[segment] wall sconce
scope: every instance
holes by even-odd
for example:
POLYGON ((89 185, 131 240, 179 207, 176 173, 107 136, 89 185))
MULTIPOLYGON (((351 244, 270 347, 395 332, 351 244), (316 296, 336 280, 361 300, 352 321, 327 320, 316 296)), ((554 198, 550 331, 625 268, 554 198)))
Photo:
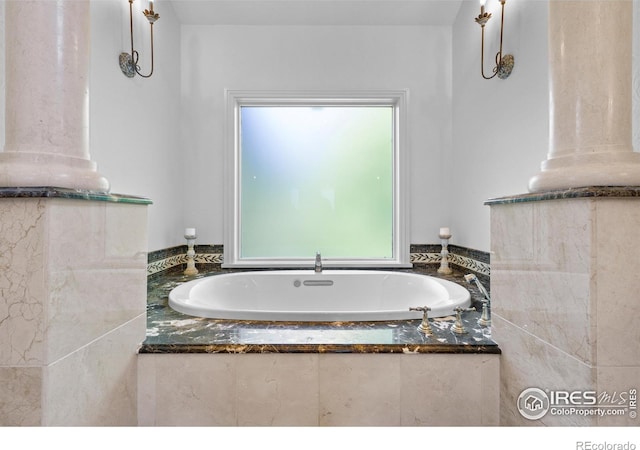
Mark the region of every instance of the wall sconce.
POLYGON ((128 0, 130 5, 130 23, 131 45, 131 54, 124 52, 119 55, 119 62, 121 70, 126 76, 130 78, 134 77, 136 73, 144 78, 148 78, 153 74, 154 66, 153 26, 155 21, 159 20, 159 15, 153 11, 153 0, 149 0, 149 9, 142 12, 150 23, 151 49, 151 70, 148 75, 145 75, 140 72, 138 64, 139 54, 134 48, 133 37, 133 16, 132 9, 134 0, 128 0))
POLYGON ((484 71, 484 35, 485 25, 491 17, 491 13, 485 12, 485 8, 486 0, 480 0, 480 14, 475 20, 481 27, 482 42, 481 45, 481 74, 484 79, 492 79, 497 75, 499 79, 504 79, 508 78, 512 71, 514 66, 514 56, 509 54, 503 56, 502 52, 503 40, 504 16, 504 9, 506 0, 500 0, 502 12, 501 18, 500 43, 499 51, 495 56, 496 64, 492 71, 493 75, 489 76, 485 76, 484 71))

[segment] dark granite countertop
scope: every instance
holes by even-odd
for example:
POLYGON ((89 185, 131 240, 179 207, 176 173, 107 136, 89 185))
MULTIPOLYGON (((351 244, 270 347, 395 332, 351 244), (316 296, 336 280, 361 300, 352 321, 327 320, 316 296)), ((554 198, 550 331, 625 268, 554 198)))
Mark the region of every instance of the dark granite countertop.
POLYGON ((8 187, 0 188, 0 198, 57 198, 62 199, 85 200, 136 204, 152 204, 151 200, 146 198, 136 196, 98 192, 84 190, 43 186, 45 187, 8 187))
MULTIPOLYGON (((454 317, 436 318, 430 321, 435 335, 428 337, 416 329, 421 320, 409 320, 382 322, 298 322, 236 321, 200 318, 179 313, 168 307, 168 294, 175 286, 194 278, 176 274, 161 277, 148 282, 147 334, 139 352, 146 353, 373 353, 500 353, 500 349, 491 338, 490 329, 476 325, 481 313, 473 312, 463 313, 463 321, 468 333, 463 335, 453 334, 454 317)), ((442 276, 436 273, 437 265, 424 265, 411 271, 442 277, 463 285, 471 292, 474 304, 480 311, 480 294, 474 286, 465 283, 461 271, 448 276, 442 276)), ((196 275, 198 277, 213 276, 220 271, 196 275)))
POLYGON ((523 194, 489 199, 485 201, 485 205, 491 205, 506 204, 530 202, 552 200, 586 198, 640 198, 640 187, 634 186, 593 186, 589 187, 572 188, 534 193, 527 193, 523 194))

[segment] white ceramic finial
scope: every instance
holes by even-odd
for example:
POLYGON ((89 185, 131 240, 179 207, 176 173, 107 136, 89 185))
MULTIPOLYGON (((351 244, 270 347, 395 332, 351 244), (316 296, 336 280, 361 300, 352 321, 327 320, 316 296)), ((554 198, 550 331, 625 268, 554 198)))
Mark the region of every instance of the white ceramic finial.
POLYGON ((451 274, 452 270, 448 264, 448 241, 451 237, 451 233, 449 227, 440 228, 439 236, 441 239, 442 248, 441 253, 441 263, 439 268, 437 272, 443 274, 451 274))
POLYGON ((186 256, 187 256, 187 268, 183 271, 184 275, 189 276, 195 275, 199 273, 195 266, 195 251, 194 249, 195 241, 197 237, 195 228, 186 228, 184 237, 187 241, 188 249, 186 256))

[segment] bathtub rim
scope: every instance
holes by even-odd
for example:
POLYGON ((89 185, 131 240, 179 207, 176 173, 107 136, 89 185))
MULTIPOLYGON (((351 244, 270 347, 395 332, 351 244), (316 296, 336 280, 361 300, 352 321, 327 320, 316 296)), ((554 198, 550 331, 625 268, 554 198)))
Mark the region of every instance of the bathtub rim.
MULTIPOLYGON (((374 311, 369 314, 358 311, 302 311, 294 312, 290 311, 246 310, 210 310, 194 305, 186 305, 184 299, 192 288, 210 279, 221 276, 244 276, 248 275, 264 276, 276 272, 285 275, 312 276, 316 273, 307 269, 266 269, 264 270, 245 270, 229 272, 219 272, 185 282, 173 288, 168 295, 168 306, 175 311, 194 317, 217 320, 238 321, 319 323, 344 322, 388 322, 418 319, 422 318, 422 312, 401 309, 374 311), (357 314, 364 318, 356 318, 357 314), (284 318, 274 318, 278 315, 284 318), (309 315, 315 316, 310 320, 309 315), (259 313, 260 317, 256 318, 259 313)), ((429 313, 429 318, 453 316, 455 306, 469 307, 472 303, 472 296, 470 291, 460 283, 436 276, 408 271, 397 271, 385 269, 348 269, 329 269, 322 271, 322 275, 368 274, 375 273, 386 274, 397 276, 423 277, 433 281, 444 287, 451 297, 452 290, 457 291, 457 296, 449 309, 442 307, 447 313, 429 313)), ((412 307, 425 306, 424 304, 411 304, 412 307)))

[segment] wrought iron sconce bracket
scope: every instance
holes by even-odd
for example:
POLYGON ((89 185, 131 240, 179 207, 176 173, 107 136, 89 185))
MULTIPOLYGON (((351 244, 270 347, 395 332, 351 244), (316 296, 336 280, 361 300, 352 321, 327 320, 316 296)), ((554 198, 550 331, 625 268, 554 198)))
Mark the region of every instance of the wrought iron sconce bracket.
POLYGON ((130 24, 131 48, 131 53, 122 52, 119 56, 119 64, 123 74, 130 78, 134 77, 137 74, 144 78, 149 78, 153 74, 154 68, 154 41, 153 26, 160 16, 153 9, 153 1, 149 1, 149 9, 145 9, 143 13, 149 22, 150 26, 151 58, 151 71, 146 75, 140 72, 140 68, 138 64, 139 54, 134 48, 133 31, 133 0, 129 0, 130 24))
POLYGON ((481 0, 481 7, 480 14, 475 18, 475 22, 481 26, 481 74, 484 79, 491 79, 497 76, 499 79, 505 79, 509 77, 514 67, 514 56, 510 54, 503 55, 503 41, 504 19, 504 10, 506 0, 499 0, 501 4, 501 17, 500 40, 500 45, 499 50, 495 57, 495 65, 490 76, 486 76, 484 72, 484 44, 485 26, 486 24, 492 16, 492 14, 485 11, 484 1, 481 0))

